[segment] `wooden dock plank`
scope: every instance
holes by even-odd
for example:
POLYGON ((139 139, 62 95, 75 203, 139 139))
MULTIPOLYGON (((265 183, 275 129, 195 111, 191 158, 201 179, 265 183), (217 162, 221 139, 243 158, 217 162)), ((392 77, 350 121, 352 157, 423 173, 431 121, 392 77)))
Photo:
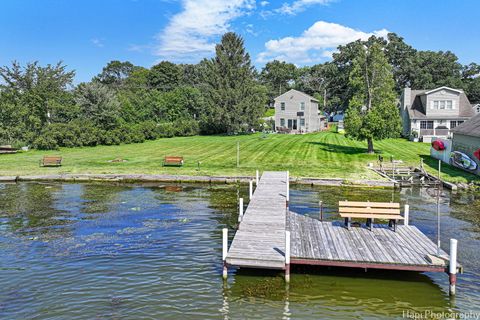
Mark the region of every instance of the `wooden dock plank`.
POLYGON ((243 218, 236 233, 228 251, 226 259, 227 264, 243 267, 264 268, 273 268, 282 269, 285 265, 285 256, 286 206, 287 176, 287 172, 264 172, 245 211, 243 218))
POLYGON ((338 222, 322 221, 297 214, 293 212, 289 212, 288 226, 294 239, 292 243, 292 260, 352 262, 380 265, 418 266, 429 267, 440 267, 431 263, 423 257, 427 254, 435 254, 435 245, 414 226, 397 226, 397 233, 384 225, 375 225, 371 231, 364 227, 352 227, 349 231, 338 222), (308 244, 302 242, 313 242, 308 244), (417 244, 421 241, 422 245, 417 244))

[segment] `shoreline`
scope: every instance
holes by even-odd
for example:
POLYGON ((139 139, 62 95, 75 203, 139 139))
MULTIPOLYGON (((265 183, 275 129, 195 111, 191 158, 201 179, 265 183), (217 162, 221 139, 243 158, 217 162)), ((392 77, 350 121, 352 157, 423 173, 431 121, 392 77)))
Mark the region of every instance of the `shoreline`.
MULTIPOLYGON (((12 176, 0 176, 0 182, 48 181, 81 182, 122 182, 126 183, 145 182, 192 183, 228 184, 241 183, 247 183, 251 180, 255 180, 255 176, 201 176, 179 175, 163 175, 141 174, 55 174, 51 175, 12 176)), ((339 178, 297 178, 291 177, 289 181, 293 184, 307 185, 334 186, 369 187, 376 188, 395 188, 395 184, 391 181, 373 180, 350 180, 339 178)))

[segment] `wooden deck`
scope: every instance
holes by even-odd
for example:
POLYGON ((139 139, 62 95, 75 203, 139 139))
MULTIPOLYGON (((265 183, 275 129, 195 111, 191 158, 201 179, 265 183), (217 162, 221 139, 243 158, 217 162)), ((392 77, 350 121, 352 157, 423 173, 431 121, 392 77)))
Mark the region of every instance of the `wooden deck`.
POLYGON ((297 264, 401 270, 443 272, 448 268, 448 256, 444 251, 440 252, 441 258, 436 258, 437 252, 436 245, 415 226, 399 225, 396 232, 383 225, 375 224, 372 231, 365 228, 364 224, 360 227, 344 228, 342 222, 322 221, 287 211, 287 172, 265 172, 262 176, 226 255, 225 264, 232 266, 266 269, 290 269, 286 264, 285 253, 286 231, 290 230, 290 242, 291 246, 290 264, 297 264))
POLYGON ((250 202, 237 231, 228 252, 226 260, 227 264, 243 267, 270 268, 275 269, 284 269, 285 265, 285 259, 284 255, 285 245, 286 217, 286 212, 287 172, 264 172, 250 202))
MULTIPOLYGON (((399 225, 396 232, 389 229, 387 225, 374 225, 371 232, 364 227, 354 227, 347 231, 342 222, 324 222, 291 212, 288 215, 288 222, 287 226, 291 232, 291 264, 306 264, 332 266, 387 269, 421 271, 444 272, 447 264, 440 259, 427 259, 428 255, 434 256, 438 253, 435 244, 416 227, 399 225)), ((441 249, 441 256, 448 261, 448 255, 441 249)))

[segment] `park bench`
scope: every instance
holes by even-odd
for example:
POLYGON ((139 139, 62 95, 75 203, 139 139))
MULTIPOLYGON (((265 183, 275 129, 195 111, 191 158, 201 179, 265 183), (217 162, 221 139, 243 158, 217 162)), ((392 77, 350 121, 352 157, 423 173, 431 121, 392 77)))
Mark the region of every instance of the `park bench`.
POLYGON ((0 154, 7 154, 16 153, 17 151, 17 149, 15 148, 13 148, 9 145, 2 145, 4 146, 0 146, 0 154))
POLYGON ((163 163, 163 166, 183 166, 184 162, 184 161, 183 157, 177 156, 165 156, 163 163))
POLYGON ((374 219, 385 220, 389 220, 389 227, 392 227, 395 232, 398 220, 404 220, 404 217, 400 213, 400 203, 368 202, 339 201, 339 213, 341 217, 345 219, 345 225, 347 229, 350 229, 351 221, 352 218, 359 219, 367 219, 367 226, 371 231, 374 219))
POLYGON ((58 156, 44 156, 42 160, 40 160, 40 166, 47 167, 54 167, 61 166, 62 164, 62 157, 58 156))

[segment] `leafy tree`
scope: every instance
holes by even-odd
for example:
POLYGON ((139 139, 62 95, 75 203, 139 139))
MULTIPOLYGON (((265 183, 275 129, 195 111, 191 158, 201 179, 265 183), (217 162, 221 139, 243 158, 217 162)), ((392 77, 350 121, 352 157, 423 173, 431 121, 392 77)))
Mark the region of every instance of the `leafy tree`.
POLYGON ((107 130, 112 129, 118 126, 120 118, 120 104, 113 90, 106 86, 98 82, 91 82, 89 83, 82 83, 75 89, 75 100, 80 110, 81 117, 91 121, 100 128, 106 129, 107 130))
POLYGON ((334 111, 339 102, 334 98, 333 93, 336 86, 338 87, 337 79, 339 75, 338 67, 333 62, 325 62, 327 63, 314 65, 304 74, 297 80, 297 87, 300 90, 318 98, 320 102, 321 109, 325 111, 334 111))
POLYGON ((135 66, 131 63, 127 61, 123 62, 116 60, 110 62, 103 68, 102 72, 93 79, 94 81, 98 81, 105 85, 109 86, 109 87, 117 89, 121 88, 126 80, 132 73, 135 69, 135 66))
POLYGON ((353 64, 349 82, 354 91, 347 110, 345 121, 345 129, 348 136, 358 140, 367 140, 369 153, 374 153, 373 139, 377 140, 399 136, 401 129, 401 120, 399 112, 396 106, 396 94, 394 90, 394 83, 392 69, 387 60, 382 50, 382 46, 374 41, 372 44, 366 42, 359 48, 357 57, 353 60, 353 64))
POLYGON ((385 54, 389 62, 392 66, 393 75, 395 80, 395 87, 398 94, 406 87, 410 87, 414 76, 416 57, 417 51, 412 47, 404 42, 403 38, 394 33, 389 33, 387 36, 388 41, 384 42, 385 54))
POLYGON ((152 67, 148 75, 148 82, 150 87, 157 89, 161 91, 168 91, 172 90, 177 87, 180 83, 182 79, 182 68, 173 63, 168 61, 163 61, 158 64, 152 67))
POLYGON ((411 81, 411 87, 414 89, 431 89, 442 86, 448 86, 454 88, 461 88, 462 86, 461 76, 462 66, 458 61, 458 59, 456 55, 449 51, 444 52, 422 51, 418 51, 416 55, 414 70, 411 81))
POLYGON ((268 62, 262 70, 260 74, 260 78, 263 84, 269 88, 269 96, 273 101, 273 98, 285 92, 290 88, 290 84, 295 80, 296 76, 297 69, 295 65, 291 63, 281 62, 277 60, 271 61, 273 62, 268 62))
POLYGON ((216 56, 207 63, 204 75, 202 91, 204 92, 207 106, 206 110, 202 115, 204 130, 211 132, 225 132, 230 134, 246 130, 256 125, 258 120, 264 113, 266 98, 266 90, 256 82, 254 69, 251 63, 249 54, 245 51, 243 39, 234 33, 230 32, 223 35, 221 43, 216 45, 216 56))
POLYGON ((53 122, 68 121, 71 116, 72 97, 69 90, 72 86, 73 79, 75 72, 66 70, 66 67, 61 61, 55 65, 40 66, 38 62, 28 63, 24 68, 18 62, 13 62, 11 67, 8 66, 0 67, 0 76, 5 83, 0 85, 0 89, 2 92, 2 100, 11 107, 14 106, 16 121, 21 121, 26 131, 17 139, 23 139, 28 142, 46 126, 53 122))
POLYGON ((480 65, 475 63, 471 63, 468 65, 463 67, 462 74, 463 87, 471 103, 480 103, 480 65))

